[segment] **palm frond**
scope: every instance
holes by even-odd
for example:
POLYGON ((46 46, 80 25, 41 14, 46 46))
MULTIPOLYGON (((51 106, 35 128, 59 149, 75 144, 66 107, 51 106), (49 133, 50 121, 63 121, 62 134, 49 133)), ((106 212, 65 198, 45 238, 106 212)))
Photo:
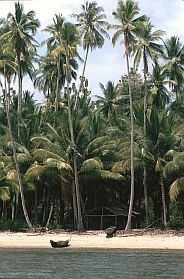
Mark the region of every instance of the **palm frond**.
POLYGON ((182 177, 178 179, 171 184, 170 189, 170 193, 169 191, 170 195, 171 201, 175 201, 179 196, 182 193, 184 193, 184 177, 182 177))
POLYGON ((86 172, 92 170, 98 169, 102 169, 103 167, 103 165, 100 159, 96 157, 92 158, 91 158, 84 161, 80 169, 80 172, 86 172))

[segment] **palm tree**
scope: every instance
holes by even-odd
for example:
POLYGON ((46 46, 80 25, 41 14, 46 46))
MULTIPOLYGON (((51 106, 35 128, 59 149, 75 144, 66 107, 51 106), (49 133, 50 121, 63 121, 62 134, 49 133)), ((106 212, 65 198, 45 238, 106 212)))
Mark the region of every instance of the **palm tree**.
MULTIPOLYGON (((50 52, 50 53, 56 48, 57 48, 60 43, 60 34, 63 27, 64 21, 64 17, 63 19, 62 15, 55 15, 55 17, 53 20, 54 23, 52 25, 48 26, 44 29, 45 32, 49 32, 52 36, 47 40, 44 42, 42 43, 47 43, 48 52, 50 52)), ((56 56, 55 57, 56 61, 56 65, 57 73, 55 91, 56 91, 55 96, 55 109, 56 113, 58 111, 58 107, 59 95, 60 84, 64 85, 65 81, 64 73, 61 71, 63 67, 61 64, 61 60, 63 65, 62 52, 58 52, 56 56)), ((53 59, 52 55, 51 56, 53 59)))
MULTIPOLYGON (((166 201, 169 199, 166 199, 167 194, 166 187, 166 180, 164 176, 165 168, 167 168, 168 161, 168 157, 174 153, 177 149, 180 141, 179 137, 174 128, 175 123, 172 118, 172 115, 169 114, 167 110, 158 111, 155 107, 150 109, 149 116, 147 120, 147 134, 143 138, 142 142, 141 155, 142 158, 146 164, 148 170, 149 170, 150 174, 154 174, 154 176, 151 175, 150 184, 152 179, 154 181, 153 186, 160 184, 160 193, 162 204, 162 210, 163 220, 164 226, 167 226, 167 210, 166 201)), ((150 190, 153 194, 153 198, 156 199, 156 203, 158 203, 159 196, 155 196, 156 190, 150 188, 150 190)))
POLYGON ((128 86, 130 105, 131 130, 131 191, 129 209, 128 219, 127 221, 126 230, 131 229, 131 219, 133 206, 134 196, 134 119, 133 104, 131 88, 130 81, 130 74, 129 57, 131 53, 136 42, 136 32, 140 27, 142 22, 146 20, 145 16, 136 17, 139 13, 139 7, 137 3, 132 0, 127 0, 125 1, 119 0, 116 11, 113 14, 116 20, 117 20, 121 23, 118 25, 110 25, 109 27, 118 30, 114 34, 112 40, 113 46, 122 35, 125 49, 125 53, 127 66, 128 80, 128 86))
POLYGON ((168 83, 166 70, 165 72, 160 65, 156 64, 153 67, 152 73, 150 73, 147 82, 149 90, 149 94, 147 102, 150 107, 155 107, 158 109, 164 109, 167 104, 168 106, 170 99, 170 95, 171 95, 167 87, 168 83))
MULTIPOLYGON (((47 43, 48 52, 48 56, 50 55, 51 61, 54 57, 56 62, 52 61, 51 62, 52 64, 56 64, 56 69, 57 69, 56 73, 55 80, 54 79, 53 72, 50 78, 52 81, 53 86, 53 80, 55 83, 54 92, 55 90, 55 109, 56 113, 58 111, 59 99, 59 93, 60 89, 64 86, 66 77, 66 72, 64 68, 66 67, 66 58, 65 53, 63 48, 59 49, 62 43, 61 40, 62 40, 61 35, 64 24, 65 24, 64 19, 61 15, 55 15, 54 24, 51 25, 44 29, 45 32, 49 32, 52 36, 48 39, 42 43, 47 43)), ((71 71, 71 77, 76 79, 76 75, 75 71, 78 67, 78 65, 74 57, 71 57, 69 61, 72 70, 71 71)))
POLYGON ((74 136, 73 123, 71 105, 71 96, 70 98, 71 90, 70 83, 72 79, 72 73, 70 61, 76 57, 76 56, 79 57, 76 46, 78 42, 78 34, 75 25, 69 22, 63 22, 62 25, 57 35, 58 45, 51 51, 51 55, 53 55, 53 57, 58 57, 59 54, 64 54, 65 58, 65 65, 66 87, 66 93, 68 105, 68 121, 70 133, 72 147, 73 149, 73 159, 74 177, 76 195, 77 213, 77 228, 79 229, 83 229, 82 215, 81 210, 80 192, 79 185, 77 167, 77 159, 76 161, 77 153, 75 147, 75 140, 74 136))
POLYGON ((98 6, 96 2, 92 2, 86 1, 86 3, 81 5, 82 12, 78 14, 71 15, 77 19, 77 24, 75 25, 79 28, 80 36, 82 41, 82 45, 84 49, 86 52, 85 57, 84 64, 81 77, 80 78, 80 83, 76 98, 75 107, 76 107, 78 96, 81 90, 82 90, 82 86, 84 79, 85 72, 89 51, 91 48, 91 51, 97 48, 101 48, 103 45, 105 40, 104 37, 109 38, 109 37, 105 29, 108 24, 106 20, 105 22, 106 16, 104 13, 104 9, 100 6, 98 6))
POLYGON ((183 166, 184 153, 182 152, 176 152, 172 155, 174 155, 172 161, 167 164, 164 170, 164 176, 171 181, 170 190, 170 195, 171 201, 175 201, 183 192, 184 194, 184 170, 183 166))
POLYGON ((30 53, 32 54, 36 52, 35 42, 36 42, 33 36, 35 35, 37 29, 40 25, 39 20, 35 18, 35 11, 30 11, 27 13, 24 12, 24 6, 18 2, 15 5, 15 16, 11 13, 8 14, 6 19, 3 19, 2 22, 5 26, 5 33, 1 37, 1 41, 6 49, 12 49, 16 55, 18 79, 18 114, 21 115, 22 105, 22 86, 23 70, 21 64, 25 57, 31 59, 30 53))
POLYGON ((172 89, 175 92, 177 100, 179 97, 179 95, 183 81, 184 61, 184 48, 182 44, 181 45, 180 40, 177 36, 173 36, 169 39, 168 39, 164 42, 164 46, 162 55, 165 62, 164 66, 163 64, 163 69, 165 69, 169 80, 169 84, 172 89))
MULTIPOLYGON (((151 58, 152 62, 156 60, 158 56, 158 54, 161 50, 161 45, 157 44, 156 42, 160 39, 164 32, 160 30, 152 31, 153 26, 152 25, 150 21, 150 19, 143 24, 141 29, 139 29, 137 34, 138 40, 138 41, 135 47, 135 54, 134 63, 137 67, 138 66, 142 56, 144 71, 143 69, 144 75, 144 127, 144 131, 146 135, 146 129, 147 99, 148 92, 147 87, 147 77, 149 69, 148 68, 148 58, 151 58)), ((145 204, 146 218, 148 224, 149 216, 148 208, 147 191, 147 172, 145 166, 144 168, 143 180, 145 199, 145 204)))
POLYGON ((114 109, 118 104, 119 99, 120 99, 117 93, 117 89, 112 81, 108 81, 106 88, 101 82, 100 85, 101 90, 102 88, 103 96, 100 96, 96 95, 95 97, 99 98, 97 100, 98 104, 99 102, 99 107, 100 109, 104 114, 107 118, 109 122, 110 121, 112 117, 114 109))
MULTIPOLYGON (((10 107, 9 102, 10 91, 9 92, 7 91, 6 78, 6 65, 4 65, 4 74, 5 78, 4 91, 3 89, 5 96, 5 106, 7 119, 9 135, 10 137, 11 145, 13 153, 13 157, 15 164, 17 176, 19 188, 20 188, 20 191, 22 206, 25 218, 29 228, 32 229, 33 229, 33 227, 29 218, 26 206, 25 200, 23 187, 22 180, 21 176, 20 169, 17 157, 16 148, 14 137, 13 135, 11 122, 10 118, 9 107, 10 107)), ((9 67, 8 63, 7 61, 7 64, 9 67)), ((8 89, 9 91, 10 89, 10 88, 8 89)))

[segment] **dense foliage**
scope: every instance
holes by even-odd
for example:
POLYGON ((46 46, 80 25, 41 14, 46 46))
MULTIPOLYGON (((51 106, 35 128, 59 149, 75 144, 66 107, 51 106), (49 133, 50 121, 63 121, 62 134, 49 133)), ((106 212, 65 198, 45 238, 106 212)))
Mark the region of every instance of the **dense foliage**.
POLYGON ((74 16, 76 24, 66 21, 60 13, 53 18, 53 23, 42 31, 48 33, 48 39, 41 43, 47 46, 47 55, 40 57, 37 53, 38 43, 34 38, 40 23, 34 11, 25 12, 23 4, 15 3, 15 12, 0 20, 0 73, 1 77, 0 124, 0 200, 1 228, 10 228, 15 224, 26 224, 20 220, 25 219, 29 228, 38 227, 57 227, 83 229, 87 226, 85 215, 89 211, 100 206, 120 208, 127 212, 126 222, 118 223, 119 227, 129 229, 135 226, 154 226, 178 228, 184 226, 184 52, 184 48, 178 37, 174 36, 164 41, 162 37, 164 32, 160 30, 155 30, 149 18, 140 14, 138 3, 131 0, 119 1, 114 15, 115 23, 108 23, 103 9, 95 2, 87 2, 81 6, 81 13, 74 16), (127 73, 119 73, 121 78, 117 84, 109 80, 106 85, 100 84, 97 97, 88 88, 88 80, 85 75, 89 55, 95 55, 95 49, 103 46, 105 39, 109 39, 108 29, 115 30, 111 41, 115 45, 120 41, 124 46, 127 73), (44 95, 44 102, 38 105, 32 93, 25 90, 23 80, 25 75, 29 75, 36 89, 44 95), (78 45, 84 46, 84 61, 78 54, 78 45), (78 72, 78 62, 84 63, 82 74, 78 72), (132 222, 135 211, 139 217, 136 222, 132 222), (80 80, 78 89, 75 83, 76 78, 80 80), (16 91, 14 83, 17 79, 18 91, 16 91))

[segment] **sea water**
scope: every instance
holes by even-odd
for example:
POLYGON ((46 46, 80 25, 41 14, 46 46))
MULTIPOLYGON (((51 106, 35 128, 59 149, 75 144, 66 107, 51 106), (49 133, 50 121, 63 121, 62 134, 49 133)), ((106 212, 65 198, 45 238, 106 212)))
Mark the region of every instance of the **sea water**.
POLYGON ((159 250, 137 249, 77 249, 69 248, 55 249, 52 248, 48 249, 0 249, 0 278, 3 279, 35 279, 33 278, 42 279, 72 279, 70 278, 79 279, 121 279, 140 279, 165 278, 180 279, 184 278, 184 251, 180 250, 159 250))

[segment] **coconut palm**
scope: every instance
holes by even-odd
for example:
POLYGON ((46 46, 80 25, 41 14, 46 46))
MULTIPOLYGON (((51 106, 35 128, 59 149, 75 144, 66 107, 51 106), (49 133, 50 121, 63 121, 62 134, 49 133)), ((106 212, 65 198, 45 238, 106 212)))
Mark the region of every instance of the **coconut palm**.
MULTIPOLYGON (((50 53, 61 43, 60 36, 62 34, 60 34, 63 27, 64 22, 64 18, 59 14, 60 15, 55 15, 55 17, 53 20, 54 23, 52 25, 48 26, 44 29, 45 32, 49 32, 52 36, 47 40, 44 42, 42 43, 47 43, 48 52, 50 52, 50 53)), ((57 72, 55 90, 55 109, 56 113, 58 110, 59 90, 61 88, 60 83, 63 87, 65 80, 64 74, 62 70, 63 66, 61 65, 61 61, 63 65, 64 63, 62 57, 62 53, 60 50, 55 57, 56 61, 55 61, 57 72)), ((53 58, 52 56, 51 54, 51 58, 53 58)))
POLYGON ((15 73, 16 69, 16 63, 12 61, 11 57, 8 52, 3 51, 3 54, 2 51, 0 56, 1 56, 0 64, 1 68, 1 74, 3 74, 4 78, 4 83, 3 90, 5 98, 5 106, 7 121, 8 130, 11 143, 11 145, 13 153, 13 157, 15 164, 18 182, 19 187, 20 191, 22 206, 25 218, 28 225, 31 230, 33 228, 29 218, 26 206, 23 188, 22 180, 18 161, 17 156, 15 141, 14 139, 12 127, 10 116, 10 85, 11 75, 15 73), (8 83, 8 88, 7 85, 7 81, 8 83))
POLYGON ((35 11, 30 11, 27 13, 24 12, 24 6, 18 2, 15 5, 15 16, 11 13, 8 14, 6 19, 3 19, 2 22, 6 27, 5 32, 1 37, 1 41, 4 46, 4 48, 13 50, 16 56, 17 65, 18 67, 17 71, 18 77, 18 112, 21 116, 22 102, 22 84, 23 70, 21 66, 22 61, 24 60, 25 56, 31 58, 29 54, 35 53, 36 50, 35 45, 35 40, 33 36, 35 35, 37 29, 40 25, 39 20, 35 18, 35 11))
POLYGON ((108 26, 117 30, 114 34, 112 40, 113 46, 122 35, 125 49, 126 62, 127 64, 128 82, 129 88, 128 87, 129 94, 130 106, 131 128, 131 190, 128 219, 127 221, 126 230, 131 229, 131 219, 133 206, 134 194, 134 119, 133 106, 132 93, 130 83, 130 74, 129 57, 131 53, 136 42, 136 32, 140 27, 145 20, 145 16, 139 16, 139 7, 137 3, 131 0, 127 0, 125 1, 119 0, 116 10, 113 14, 116 20, 120 22, 119 26, 118 24, 108 26))
POLYGON ((10 119, 9 110, 9 105, 8 100, 9 100, 8 96, 10 95, 10 92, 7 92, 6 83, 5 84, 5 89, 4 89, 6 104, 6 111, 7 119, 9 134, 11 142, 11 144, 13 152, 13 156, 16 168, 18 183, 20 190, 20 191, 22 206, 25 218, 29 228, 32 229, 33 229, 33 227, 31 223, 30 218, 29 218, 26 206, 25 200, 23 187, 21 175, 18 161, 17 156, 15 143, 12 131, 12 127, 10 119))
POLYGON ((106 87, 101 83, 100 82, 100 87, 103 93, 103 96, 100 96, 96 95, 97 99, 98 97, 97 101, 99 104, 100 110, 103 111, 104 114, 107 118, 110 121, 112 117, 114 109, 118 105, 118 101, 120 101, 120 99, 118 95, 117 89, 112 81, 108 81, 106 87))
MULTIPOLYGON (((162 204, 163 222, 165 227, 167 224, 167 211, 166 200, 168 200, 167 195, 168 189, 165 187, 167 186, 165 177, 164 176, 164 171, 167 166, 168 162, 168 158, 172 153, 178 149, 178 143, 180 142, 180 138, 178 134, 174 129, 175 123, 171 115, 166 110, 158 111, 154 106, 149 112, 147 120, 147 132, 146 137, 144 137, 142 141, 141 156, 145 163, 150 173, 155 173, 155 178, 152 177, 154 182, 153 187, 159 182, 160 187, 160 192, 162 204), (156 182, 157 178, 158 182, 156 182)), ((154 194, 155 196, 156 189, 150 189, 150 193, 151 191, 154 199, 155 199, 154 194)), ((158 203, 158 195, 156 198, 158 203)), ((151 179, 150 182, 152 184, 151 179)))
POLYGON ((184 48, 180 41, 179 37, 175 36, 173 36, 169 39, 168 39, 164 42, 163 55, 162 53, 165 63, 163 66, 163 69, 165 69, 169 80, 169 84, 172 89, 175 92, 177 100, 179 97, 179 95, 183 81, 184 61, 184 48))
MULTIPOLYGON (((65 27, 66 23, 62 15, 55 15, 54 24, 51 25, 44 29, 45 32, 49 32, 51 35, 51 37, 42 43, 47 43, 48 53, 49 55, 50 53, 50 59, 55 58, 55 62, 57 71, 57 75, 55 79, 56 80, 55 85, 55 111, 57 112, 58 110, 59 92, 62 86, 64 86, 66 78, 66 66, 66 56, 64 48, 63 49, 62 33, 65 27)), ((78 56, 78 58, 80 58, 78 54, 75 50, 75 48, 73 48, 75 55, 72 55, 69 60, 70 67, 71 69, 70 78, 76 78, 76 75, 75 71, 78 67, 78 65, 74 57, 74 56, 78 56)), ((77 35, 77 30, 76 33, 77 35)))
MULTIPOLYGON (((59 60, 60 62, 60 67, 59 65, 60 70, 60 74, 58 77, 58 73, 57 62, 51 55, 52 54, 47 54, 46 56, 40 57, 39 62, 39 69, 36 70, 34 74, 34 85, 36 89, 37 87, 39 91, 42 92, 47 101, 53 99, 55 104, 55 110, 56 112, 56 108, 59 104, 59 94, 56 94, 56 92, 60 92, 65 82, 65 58, 63 54, 61 56, 59 60), (58 79, 59 77, 59 81, 58 83, 58 79)), ((70 63, 72 74, 72 78, 76 80, 76 70, 78 69, 78 65, 76 60, 74 59, 70 59, 70 63)))
POLYGON ((179 196, 184 192, 184 159, 184 153, 182 152, 176 152, 172 155, 174 155, 172 161, 167 164, 164 170, 164 175, 167 179, 167 180, 169 179, 171 183, 170 188, 170 195, 171 201, 176 201, 179 196))
POLYGON ((84 64, 81 77, 80 78, 80 82, 79 89, 77 93, 75 107, 76 107, 78 96, 80 92, 82 89, 82 84, 84 80, 86 65, 88 57, 89 51, 91 48, 91 51, 97 48, 101 48, 103 45, 105 40, 104 37, 109 38, 108 34, 107 33, 106 28, 108 24, 106 20, 105 22, 106 16, 104 13, 104 9, 100 6, 98 6, 97 2, 92 2, 86 1, 85 4, 82 4, 81 7, 82 12, 78 14, 73 14, 72 16, 76 18, 77 22, 76 26, 78 27, 83 47, 86 52, 85 57, 84 64))
POLYGON ((144 85, 145 89, 144 100, 144 130, 146 134, 146 120, 147 100, 147 93, 148 95, 147 88, 147 78, 149 70, 148 65, 148 61, 149 57, 152 61, 154 61, 158 59, 158 54, 161 53, 161 45, 156 42, 161 39, 161 37, 164 33, 164 32, 160 30, 152 31, 153 27, 153 26, 150 21, 151 20, 147 20, 141 27, 138 31, 137 34, 138 39, 137 43, 135 47, 135 52, 134 63, 137 67, 140 63, 141 58, 143 59, 144 85))
MULTIPOLYGON (((147 77, 149 69, 148 68, 148 58, 151 58, 152 61, 155 61, 158 57, 158 53, 161 52, 161 46, 156 42, 160 39, 164 32, 160 30, 152 31, 153 27, 150 21, 150 19, 143 24, 141 29, 139 29, 137 34, 138 40, 138 41, 135 47, 135 53, 134 62, 135 66, 138 66, 142 57, 143 61, 144 73, 144 127, 144 131, 146 134, 146 125, 147 103, 147 97, 148 93, 147 86, 147 77)), ((148 224, 149 216, 148 210, 147 189, 147 172, 145 166, 144 168, 143 180, 145 199, 145 204, 146 218, 148 224)))
POLYGON ((148 100, 148 105, 156 107, 158 109, 164 109, 166 105, 168 105, 170 100, 171 95, 167 87, 168 83, 167 77, 167 73, 162 68, 159 64, 155 64, 152 71, 149 75, 149 77, 147 81, 149 90, 148 100))
MULTIPOLYGON (((75 140, 74 136, 73 123, 71 105, 71 96, 70 98, 71 90, 70 83, 72 79, 72 72, 70 62, 70 60, 76 58, 74 57, 79 57, 76 46, 78 42, 78 34, 76 28, 72 23, 68 22, 64 22, 63 21, 62 26, 57 34, 58 45, 51 51, 51 55, 53 55, 53 57, 58 57, 59 54, 63 53, 65 57, 65 65, 66 87, 66 93, 68 105, 68 120, 70 133, 71 141, 73 148, 73 164, 75 176, 75 180, 77 207, 77 225, 78 229, 82 229, 83 227, 81 209, 80 194, 78 177, 77 166, 76 156, 77 156, 75 148, 75 140)), ((53 33, 52 28, 51 29, 49 32, 53 33)))

